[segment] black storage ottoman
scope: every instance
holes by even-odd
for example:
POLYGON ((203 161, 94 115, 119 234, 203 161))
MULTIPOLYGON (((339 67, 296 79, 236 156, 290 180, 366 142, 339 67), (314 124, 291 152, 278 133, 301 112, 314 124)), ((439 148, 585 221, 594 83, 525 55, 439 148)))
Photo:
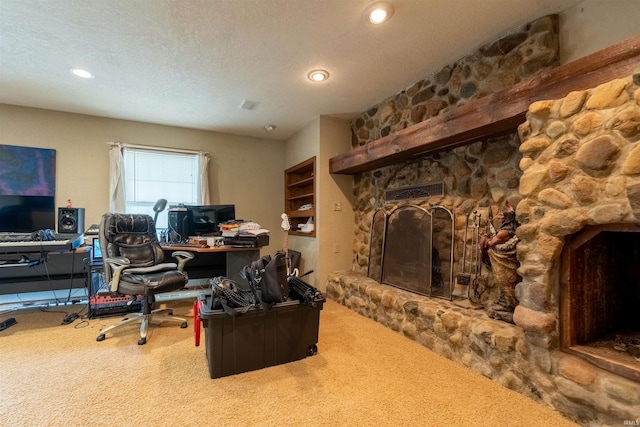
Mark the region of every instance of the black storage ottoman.
POLYGON ((252 309, 246 313, 236 316, 230 316, 221 309, 211 310, 209 301, 200 309, 199 313, 205 333, 206 357, 211 378, 217 378, 295 361, 317 353, 319 317, 324 301, 317 301, 314 308, 297 300, 292 300, 277 304, 268 310, 252 309))

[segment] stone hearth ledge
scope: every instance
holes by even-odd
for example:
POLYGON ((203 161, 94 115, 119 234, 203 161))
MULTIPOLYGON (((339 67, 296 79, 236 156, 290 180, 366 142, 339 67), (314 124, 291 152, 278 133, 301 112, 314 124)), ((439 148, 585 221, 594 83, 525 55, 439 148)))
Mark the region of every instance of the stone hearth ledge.
POLYGON ((491 378, 495 378, 509 388, 520 387, 519 380, 506 369, 513 365, 513 359, 522 359, 526 352, 523 329, 510 324, 489 318, 485 311, 468 306, 467 300, 454 301, 426 297, 383 284, 357 273, 349 271, 342 271, 328 275, 327 296, 364 316, 372 319, 395 331, 448 358, 461 363, 491 378))
POLYGON ((454 301, 426 297, 383 284, 354 271, 340 271, 329 274, 326 291, 329 298, 393 330, 443 356, 467 367, 511 389, 543 402, 580 422, 597 419, 597 413, 604 412, 619 415, 618 422, 640 418, 640 384, 612 374, 594 366, 575 356, 549 349, 557 343, 549 343, 548 331, 556 325, 556 317, 529 315, 521 310, 519 321, 526 323, 527 333, 522 327, 489 318, 485 311, 472 308, 464 300, 454 301))

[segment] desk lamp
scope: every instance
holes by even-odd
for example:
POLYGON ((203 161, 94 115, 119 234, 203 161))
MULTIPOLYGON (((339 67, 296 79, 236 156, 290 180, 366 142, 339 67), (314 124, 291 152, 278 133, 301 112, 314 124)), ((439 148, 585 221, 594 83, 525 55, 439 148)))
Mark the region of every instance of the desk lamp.
POLYGON ((155 204, 153 207, 153 211, 155 212, 154 219, 154 224, 157 224, 157 218, 159 213, 163 211, 166 207, 167 203, 167 199, 159 199, 155 204))

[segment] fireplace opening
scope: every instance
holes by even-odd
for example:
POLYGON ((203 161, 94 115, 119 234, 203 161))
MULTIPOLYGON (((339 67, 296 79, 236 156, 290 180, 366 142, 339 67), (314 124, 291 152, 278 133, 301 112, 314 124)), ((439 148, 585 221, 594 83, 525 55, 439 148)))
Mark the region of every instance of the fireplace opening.
POLYGON ((564 350, 578 355, 605 369, 636 381, 640 380, 640 311, 640 224, 615 224, 587 227, 575 235, 568 238, 563 253, 560 308, 561 342, 564 350))

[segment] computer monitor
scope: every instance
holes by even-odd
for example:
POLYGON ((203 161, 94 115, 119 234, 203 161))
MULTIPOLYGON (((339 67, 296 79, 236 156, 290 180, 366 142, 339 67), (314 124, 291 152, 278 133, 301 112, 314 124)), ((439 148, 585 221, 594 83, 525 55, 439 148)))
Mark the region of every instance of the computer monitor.
POLYGON ((92 240, 92 245, 91 258, 93 262, 100 261, 102 261, 102 251, 100 245, 99 238, 95 237, 92 240))
POLYGON ((30 233, 37 230, 44 229, 55 229, 55 196, 36 196, 14 195, 0 195, 0 232, 30 233))
POLYGON ((186 208, 191 214, 192 227, 189 229, 196 235, 209 235, 219 232, 219 224, 236 219, 235 218, 235 205, 229 204, 225 205, 204 205, 186 206, 186 208))

